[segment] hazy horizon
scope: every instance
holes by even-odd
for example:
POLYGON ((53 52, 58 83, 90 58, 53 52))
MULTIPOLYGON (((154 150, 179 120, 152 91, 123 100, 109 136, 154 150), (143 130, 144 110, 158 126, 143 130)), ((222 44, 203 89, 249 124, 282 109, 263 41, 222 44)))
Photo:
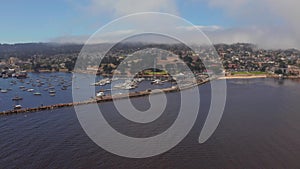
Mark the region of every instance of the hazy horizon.
MULTIPOLYGON (((204 32, 213 44, 226 43, 224 44, 245 43, 251 43, 267 49, 284 49, 295 48, 299 49, 300 39, 298 32, 300 25, 297 20, 299 13, 297 9, 299 3, 292 0, 282 2, 278 0, 274 1, 266 0, 259 1, 241 0, 232 0, 228 1, 220 0, 195 0, 181 1, 169 0, 144 2, 133 0, 126 1, 116 0, 82 0, 78 1, 70 0, 42 2, 33 0, 25 1, 5 1, 1 4, 0 9, 2 25, 0 28, 1 36, 0 43, 6 43, 10 44, 35 42, 74 43, 83 43, 94 33, 102 27, 119 18, 139 12, 159 12, 171 14, 175 17, 180 17, 190 22, 197 28, 204 32)), ((124 26, 107 33, 111 36, 116 36, 135 31, 124 26)), ((182 30, 190 30, 190 27, 181 27, 182 30)), ((158 27, 162 23, 158 23, 158 27)))

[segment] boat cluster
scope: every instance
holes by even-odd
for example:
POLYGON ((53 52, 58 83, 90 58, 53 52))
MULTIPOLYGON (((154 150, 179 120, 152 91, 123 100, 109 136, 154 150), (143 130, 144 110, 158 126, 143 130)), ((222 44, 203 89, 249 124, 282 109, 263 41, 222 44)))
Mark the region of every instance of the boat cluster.
POLYGON ((100 82, 93 83, 90 85, 97 86, 104 86, 111 83, 112 81, 112 79, 106 78, 99 81, 100 82))
MULTIPOLYGON (((0 88, 0 93, 7 93, 10 91, 15 90, 19 88, 20 91, 31 93, 35 96, 40 96, 43 94, 48 93, 50 97, 51 96, 56 96, 57 89, 66 90, 67 90, 70 85, 71 87, 71 80, 67 80, 63 77, 55 75, 52 75, 48 77, 40 76, 37 78, 18 79, 14 79, 9 82, 10 88, 5 88, 7 89, 0 88), (46 92, 42 92, 41 93, 42 90, 46 92), (19 84, 20 86, 17 85, 19 84), (15 87, 12 86, 17 86, 15 87)), ((24 99, 19 95, 17 95, 21 92, 17 91, 13 91, 17 94, 12 99, 12 101, 16 102, 14 109, 19 109, 23 107, 18 103, 18 102, 24 99)))
MULTIPOLYGON (((136 89, 141 82, 147 79, 144 78, 140 78, 126 79, 125 80, 121 78, 120 79, 118 78, 114 79, 116 78, 111 79, 105 78, 96 83, 91 84, 91 85, 102 86, 109 84, 111 84, 112 88, 112 90, 116 91, 117 90, 131 90, 136 89), (121 80, 123 80, 122 82, 118 82, 121 80), (112 83, 112 81, 114 82, 116 83, 112 83)), ((154 85, 162 85, 168 80, 164 81, 163 81, 159 79, 148 79, 146 80, 151 80, 151 84, 154 85)), ((105 96, 104 89, 102 89, 95 95, 98 97, 100 97, 105 96)), ((119 93, 118 92, 114 92, 114 95, 119 94, 121 94, 123 93, 119 91, 119 93)))
POLYGON ((140 83, 145 79, 143 78, 135 78, 131 80, 125 80, 125 82, 123 83, 119 83, 113 86, 113 88, 118 89, 122 89, 129 90, 137 88, 139 83, 140 83))

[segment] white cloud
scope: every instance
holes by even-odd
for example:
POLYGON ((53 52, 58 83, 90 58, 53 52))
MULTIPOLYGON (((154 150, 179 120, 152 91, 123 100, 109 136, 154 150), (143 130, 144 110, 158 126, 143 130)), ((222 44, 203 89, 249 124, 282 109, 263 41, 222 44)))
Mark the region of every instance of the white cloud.
POLYGON ((178 14, 176 4, 174 0, 145 0, 147 1, 139 0, 91 0, 89 4, 83 8, 86 12, 90 13, 99 14, 104 14, 107 16, 111 15, 115 17, 126 15, 139 12, 164 12, 174 14, 178 14))
POLYGON ((204 26, 200 25, 197 25, 193 26, 180 26, 176 29, 180 30, 193 31, 191 30, 200 29, 202 31, 209 31, 207 32, 215 31, 223 29, 221 26, 213 25, 204 26))
POLYGON ((279 47, 283 48, 290 47, 295 47, 300 49, 300 33, 297 32, 300 30, 300 22, 298 18, 300 17, 300 10, 298 9, 300 5, 300 1, 294 0, 224 0, 193 0, 199 2, 208 4, 212 8, 217 10, 221 10, 227 17, 234 20, 238 26, 244 28, 237 28, 228 29, 223 31, 219 31, 218 36, 212 35, 213 39, 223 40, 224 43, 229 42, 236 42, 239 40, 241 41, 254 43, 269 47, 279 47))
MULTIPOLYGON (((300 33, 297 32, 300 30, 300 21, 298 21, 300 14, 298 8, 300 5, 300 1, 292 0, 218 0, 190 0, 203 3, 217 10, 221 10, 227 17, 234 20, 238 26, 230 28, 225 28, 217 25, 195 26, 206 33, 213 43, 228 43, 247 42, 257 44, 262 47, 271 48, 300 48, 300 33)), ((144 12, 148 11, 165 12, 177 15, 179 14, 177 5, 175 0, 151 0, 147 1, 137 0, 91 0, 82 9, 87 13, 91 13, 109 18, 113 18, 137 12, 144 12)), ((140 18, 135 17, 136 21, 131 21, 132 24, 138 24, 143 23, 144 27, 148 27, 147 20, 152 24, 153 20, 157 21, 157 29, 160 30, 160 25, 169 24, 168 21, 161 22, 159 18, 144 18, 144 16, 140 18)), ((55 38, 55 40, 66 41, 86 41, 87 37, 70 37, 55 38)), ((178 32, 181 29, 187 31, 192 31, 194 27, 183 25, 182 27, 178 26, 178 32)), ((120 30, 111 31, 107 36, 115 37, 123 31, 120 30)), ((132 31, 132 27, 130 28, 124 28, 124 31, 132 31)), ((187 36, 193 38, 193 36, 187 34, 187 36)), ((195 15, 198 15, 195 10, 195 15)))
MULTIPOLYGON (((280 48, 298 48, 299 44, 297 40, 292 33, 284 28, 253 27, 235 28, 222 28, 224 27, 214 25, 210 26, 203 26, 199 25, 194 27, 190 26, 185 26, 177 27, 178 34, 182 34, 186 37, 192 41, 196 41, 195 36, 196 29, 200 29, 208 37, 211 42, 215 44, 220 43, 225 43, 230 44, 242 42, 247 43, 254 43, 260 47, 269 49, 280 48)), ((127 30, 121 30, 106 32, 103 34, 99 34, 99 36, 94 36, 88 43, 115 43, 118 38, 125 36, 123 35, 134 34, 140 31, 129 29, 127 30)), ((146 42, 169 43, 175 43, 171 40, 169 41, 165 38, 159 35, 155 36, 139 35, 139 37, 131 37, 131 42, 138 41, 146 42)), ((53 39, 50 41, 61 43, 85 43, 89 38, 89 36, 64 36, 57 38, 53 39)), ((174 29, 169 31, 175 31, 174 29)))
POLYGON ((253 43, 259 46, 260 47, 269 49, 280 48, 284 49, 289 48, 298 48, 299 44, 292 34, 284 28, 278 28, 258 27, 249 27, 245 28, 231 28, 214 31, 212 32, 204 31, 212 42, 215 43, 227 43, 229 44, 242 42, 249 43, 253 43))
MULTIPOLYGON (((101 38, 97 38, 97 36, 93 37, 90 41, 89 43, 109 43, 113 42, 121 36, 133 33, 136 31, 134 30, 116 30, 118 31, 106 32, 105 34, 101 34, 101 38), (108 38, 109 40, 109 41, 107 40, 108 38)), ((85 35, 81 36, 64 36, 52 39, 49 41, 60 43, 77 43, 82 44, 86 42, 90 37, 90 35, 85 35)))

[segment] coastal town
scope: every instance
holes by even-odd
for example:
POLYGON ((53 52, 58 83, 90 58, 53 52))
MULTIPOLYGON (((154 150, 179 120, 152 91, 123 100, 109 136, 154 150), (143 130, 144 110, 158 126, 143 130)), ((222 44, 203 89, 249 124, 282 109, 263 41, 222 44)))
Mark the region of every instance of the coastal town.
MULTIPOLYGON (((218 44, 214 45, 215 49, 220 57, 226 76, 253 75, 281 75, 287 77, 298 77, 300 73, 300 51, 294 49, 280 50, 271 50, 261 49, 252 44, 239 43, 230 45, 222 44, 218 44)), ((180 63, 176 63, 179 59, 184 61, 193 72, 200 77, 202 77, 208 73, 202 61, 203 59, 207 59, 213 51, 210 49, 203 48, 197 55, 187 47, 180 45, 150 45, 132 44, 130 45, 120 45, 109 51, 103 59, 100 65, 95 65, 94 57, 86 58, 88 64, 84 66, 81 70, 87 73, 96 73, 105 76, 110 76, 113 74, 121 73, 115 71, 119 64, 130 54, 141 49, 145 49, 150 47, 155 48, 160 48, 171 52, 178 56, 178 60, 169 61, 167 56, 160 56, 157 62, 157 69, 162 71, 167 68, 178 69, 180 70, 180 63)), ((58 52, 50 52, 45 49, 46 52, 40 51, 40 53, 20 52, 7 50, 7 52, 0 52, 0 69, 2 78, 11 77, 24 78, 27 72, 69 72, 73 71, 78 54, 79 55, 82 45, 73 45, 72 47, 68 46, 56 46, 58 52), (66 47, 70 50, 65 50, 66 47)), ((141 63, 134 61, 127 63, 129 67, 137 67, 141 63)), ((149 75, 149 70, 142 72, 144 76, 149 75)), ((209 70, 214 69, 215 64, 210 64, 209 70)), ((165 75, 169 72, 162 73, 159 75, 165 75)), ((2 44, 0 48, 4 48, 2 44)), ((216 65, 217 67, 221 65, 216 65)), ((125 72, 130 72, 130 70, 125 72)))
MULTIPOLYGON (((15 78, 20 80, 10 80, 10 87, 0 86, 0 93, 7 93, 13 90, 14 86, 21 90, 13 91, 16 95, 11 98, 15 103, 12 110, 2 112, 2 114, 8 114, 26 112, 31 112, 92 103, 110 101, 114 98, 127 98, 125 90, 129 90, 129 97, 136 97, 150 95, 153 89, 159 88, 166 92, 172 92, 188 88, 206 83, 215 78, 224 79, 266 78, 268 77, 281 79, 286 78, 296 79, 300 78, 300 51, 294 49, 284 50, 270 50, 260 49, 252 44, 239 43, 230 45, 220 44, 214 45, 215 48, 202 47, 196 53, 184 45, 138 44, 119 44, 106 53, 99 66, 97 63, 97 59, 102 53, 94 53, 84 58, 85 62, 75 66, 76 61, 82 47, 77 45, 67 46, 57 46, 34 53, 22 50, 6 50, 6 52, 0 51, 0 77, 4 79, 11 78, 15 78), (66 73, 70 72, 79 73, 99 75, 97 80, 92 81, 87 85, 95 86, 97 91, 94 96, 90 96, 81 102, 59 103, 53 105, 49 105, 42 103, 38 106, 24 108, 19 102, 23 100, 22 95, 16 94, 21 92, 32 93, 34 97, 45 95, 50 99, 54 97, 62 91, 70 91, 71 83, 71 74, 65 77, 54 74, 59 72, 66 73), (30 77, 31 73, 35 73, 36 78, 30 77), (148 88, 140 87, 144 85, 148 86, 148 88), (48 73, 45 77, 42 73, 48 73), (189 74, 190 69, 192 74, 189 74)), ((78 90, 82 86, 73 86, 78 90)))

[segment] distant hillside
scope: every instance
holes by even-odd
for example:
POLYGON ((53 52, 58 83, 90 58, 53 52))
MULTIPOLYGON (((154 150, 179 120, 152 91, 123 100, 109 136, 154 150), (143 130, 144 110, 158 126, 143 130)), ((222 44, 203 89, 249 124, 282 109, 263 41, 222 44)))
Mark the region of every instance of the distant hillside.
POLYGON ((83 45, 75 44, 65 44, 45 43, 23 43, 21 44, 0 44, 0 58, 7 58, 12 56, 14 57, 25 58, 29 58, 35 55, 52 56, 58 54, 66 54, 79 53, 83 45))
MULTIPOLYGON (((9 57, 27 58, 31 58, 33 56, 42 56, 47 57, 54 56, 60 54, 66 54, 64 55, 73 54, 79 54, 84 44, 69 44, 47 43, 23 43, 21 44, 0 44, 0 59, 5 59, 9 57)), ((113 50, 127 52, 131 52, 146 48, 160 48, 173 51, 179 51, 187 49, 187 46, 180 44, 175 44, 171 45, 165 44, 156 44, 134 43, 118 43, 113 50)), ((214 47, 218 50, 224 50, 231 49, 235 51, 248 51, 250 52, 259 50, 256 45, 251 44, 247 43, 238 43, 236 44, 215 44, 214 47)), ((279 49, 275 51, 280 51, 285 53, 289 55, 293 53, 299 54, 299 51, 294 49, 284 50, 279 50, 279 49)), ((97 50, 101 50, 101 48, 109 44, 99 44, 95 45, 91 45, 97 50)))

